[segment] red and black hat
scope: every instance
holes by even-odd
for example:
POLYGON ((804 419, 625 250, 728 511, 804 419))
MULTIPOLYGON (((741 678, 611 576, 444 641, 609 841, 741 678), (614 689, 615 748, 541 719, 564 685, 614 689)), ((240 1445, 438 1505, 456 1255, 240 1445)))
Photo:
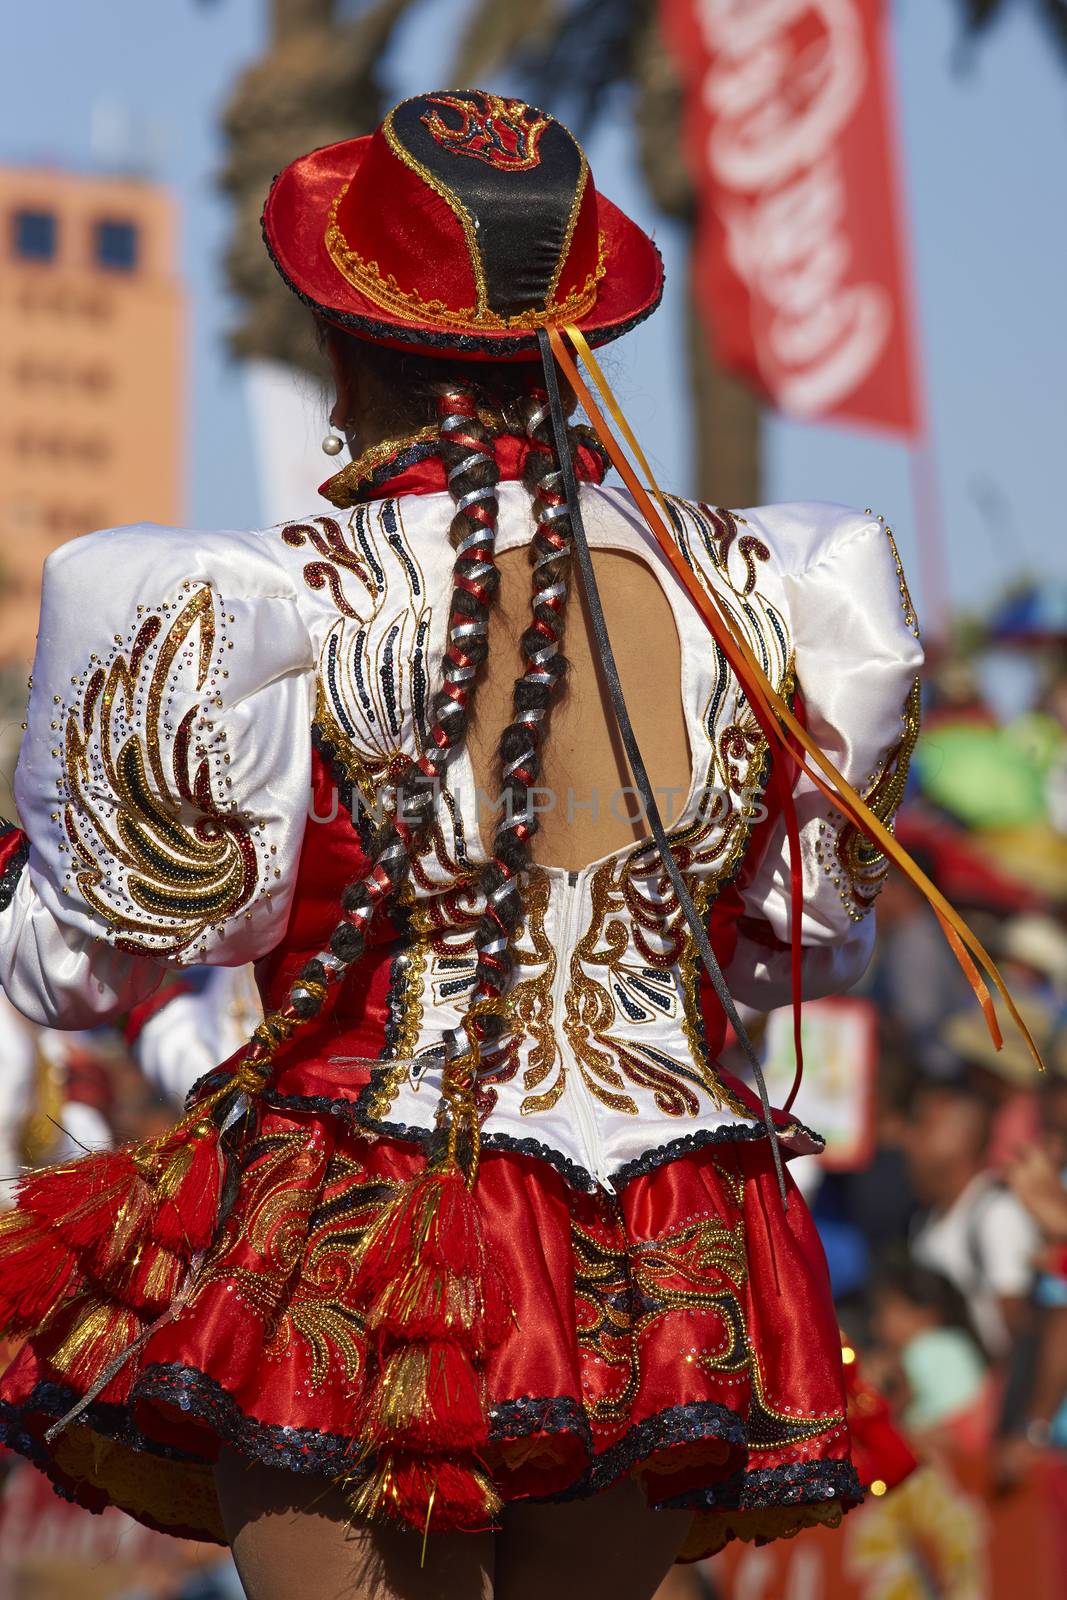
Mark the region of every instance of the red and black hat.
POLYGON ((602 344, 626 332, 656 309, 664 279, 659 253, 649 237, 595 188, 584 152, 565 126, 519 100, 472 90, 415 96, 393 108, 373 135, 326 146, 289 164, 273 183, 263 216, 264 235, 273 260, 289 286, 325 319, 369 340, 428 353, 509 360, 537 356, 537 328, 571 322, 582 330, 590 344, 602 344))

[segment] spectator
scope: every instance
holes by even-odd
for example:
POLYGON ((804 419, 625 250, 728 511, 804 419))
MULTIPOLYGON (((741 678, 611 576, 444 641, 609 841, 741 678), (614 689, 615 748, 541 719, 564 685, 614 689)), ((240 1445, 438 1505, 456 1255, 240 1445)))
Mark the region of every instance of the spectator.
MULTIPOLYGON (((1013 1025, 1007 1009, 998 996, 994 1003, 1004 1043, 999 1051, 990 1037, 984 1017, 974 1003, 947 1018, 940 1036, 956 1062, 956 1076, 963 1069, 971 1085, 988 1100, 992 1108, 993 1121, 986 1164, 999 1172, 1008 1165, 1024 1145, 1032 1144, 1038 1134, 1038 1111, 1037 1094, 1040 1078, 1026 1043, 1013 1025)), ((1050 1008, 1034 991, 1023 988, 1016 977, 1013 986, 1017 1007, 1044 1058, 1048 1057, 1053 1036, 1053 1014, 1050 1008)))
POLYGON ((944 1274, 963 1294, 973 1324, 986 1349, 998 1360, 1007 1354, 1012 1335, 1025 1324, 1040 1234, 1025 1208, 987 1166, 992 1116, 990 1101, 967 1082, 920 1082, 912 1098, 912 1113, 903 1136, 910 1174, 924 1211, 911 1245, 916 1261, 944 1274))
POLYGON ((905 1257, 882 1269, 875 1285, 873 1331, 883 1351, 893 1358, 903 1383, 901 1419, 906 1429, 917 1432, 948 1429, 959 1444, 977 1444, 979 1431, 989 1430, 987 1361, 970 1324, 966 1304, 960 1291, 942 1274, 905 1257))
POLYGON ((1004 929, 1001 941, 1001 967, 1010 984, 1019 983, 1028 992, 1043 1000, 1058 1012, 1067 1000, 1067 933, 1059 921, 1050 915, 1031 912, 1009 919, 1004 929))
MULTIPOLYGON (((1046 1246, 1035 1290, 1039 1319, 1033 1382, 1021 1438, 1024 1445, 1036 1450, 1049 1446, 1067 1450, 1067 1274, 1064 1269, 1064 1248, 1067 1240, 1067 1080, 1053 1076, 1042 1086, 1040 1132, 1037 1143, 1020 1151, 1007 1176, 1016 1197, 1024 1204, 1042 1234, 1046 1246)), ((1017 1448, 1011 1461, 1018 1470, 1023 1451, 1017 1448)))

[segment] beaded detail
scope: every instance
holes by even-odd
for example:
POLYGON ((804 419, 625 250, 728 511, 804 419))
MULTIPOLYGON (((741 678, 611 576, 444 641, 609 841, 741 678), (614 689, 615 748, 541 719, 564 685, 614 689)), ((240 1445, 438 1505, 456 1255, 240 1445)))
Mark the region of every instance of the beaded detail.
MULTIPOLYGON (((22 835, 0 870, 0 912, 6 910, 12 899, 18 882, 29 858, 29 842, 25 835, 22 835)), ((19 834, 20 830, 14 825, 0 818, 0 845, 9 839, 11 834, 19 834)))
POLYGON ((855 1469, 849 1461, 823 1460, 819 1461, 789 1463, 772 1468, 753 1468, 728 1480, 661 1502, 662 1508, 701 1511, 734 1510, 761 1510, 783 1506, 798 1506, 814 1502, 837 1501, 843 1509, 862 1501, 864 1492, 855 1469))
MULTIPOLYGON (((835 820, 819 823, 815 849, 817 859, 836 887, 851 920, 859 923, 871 913, 888 873, 888 861, 884 853, 854 825, 835 815, 835 820)), ((886 755, 878 771, 864 788, 862 798, 881 823, 891 831, 907 786, 911 758, 919 736, 921 719, 921 682, 916 676, 901 714, 901 736, 886 755)))
POLYGON ((228 621, 212 588, 185 582, 176 601, 148 612, 104 660, 94 655, 73 683, 75 704, 57 710, 63 745, 52 752, 62 763, 61 850, 72 859, 63 886, 98 914, 118 948, 194 959, 210 930, 231 918, 263 888, 264 829, 237 812, 226 796, 229 757, 224 730, 214 715, 221 708, 228 621))

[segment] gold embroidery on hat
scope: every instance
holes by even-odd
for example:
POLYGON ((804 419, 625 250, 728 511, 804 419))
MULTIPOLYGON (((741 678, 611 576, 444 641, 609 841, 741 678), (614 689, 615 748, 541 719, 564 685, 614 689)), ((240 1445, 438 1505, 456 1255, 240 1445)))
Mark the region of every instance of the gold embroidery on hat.
POLYGON ((427 103, 455 110, 463 121, 458 130, 447 124, 437 110, 420 118, 436 142, 453 154, 473 157, 499 170, 508 171, 528 170, 540 164, 539 142, 551 119, 518 99, 509 99, 483 91, 474 91, 470 98, 447 94, 426 96, 427 103), (514 149, 507 148, 506 135, 513 137, 514 149), (528 120, 525 113, 532 113, 532 120, 528 120))
MULTIPOLYGON (((382 133, 393 154, 446 202, 457 218, 463 230, 476 285, 476 306, 473 313, 478 318, 488 313, 488 293, 484 270, 477 239, 474 219, 457 195, 427 168, 403 145, 394 128, 394 111, 390 111, 382 124, 382 133)), ((432 301, 427 305, 447 313, 449 308, 442 302, 432 301)), ((403 297, 394 277, 390 281, 403 297)), ((470 313, 457 313, 466 318, 470 313)))
MULTIPOLYGON (((589 169, 585 153, 581 150, 581 163, 578 181, 576 185, 563 242, 546 297, 546 305, 551 307, 555 300, 560 279, 569 256, 581 205, 588 181, 589 169)), ((598 240, 598 255, 601 260, 603 256, 603 235, 598 240)))
POLYGON ((438 299, 426 300, 416 291, 401 288, 393 274, 383 274, 377 262, 363 259, 349 244, 337 220, 337 210, 348 185, 340 191, 331 208, 326 233, 326 245, 332 260, 347 281, 383 309, 408 319, 413 318, 428 328, 472 328, 493 331, 524 331, 577 320, 586 315, 595 305, 598 287, 606 269, 606 243, 602 233, 599 237, 598 261, 585 283, 561 301, 550 303, 544 310, 533 310, 506 317, 487 309, 468 307, 453 309, 438 299))

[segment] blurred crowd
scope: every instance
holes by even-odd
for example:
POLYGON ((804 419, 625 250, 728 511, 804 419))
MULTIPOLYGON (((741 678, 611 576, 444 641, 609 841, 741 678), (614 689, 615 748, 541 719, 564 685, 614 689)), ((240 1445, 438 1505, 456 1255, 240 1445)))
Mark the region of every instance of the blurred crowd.
MULTIPOLYGON (((994 1049, 975 997, 924 901, 903 877, 892 873, 880 901, 876 957, 859 990, 877 1013, 878 1048, 872 1154, 861 1166, 797 1165, 825 1245, 843 1334, 919 1456, 940 1451, 981 1461, 993 1495, 1011 1495, 1042 1460, 1067 1460, 1067 659, 1048 641, 1025 658, 1035 689, 1023 711, 1006 719, 989 709, 976 665, 956 658, 934 663, 924 688, 925 714, 897 834, 997 959, 1048 1067, 1039 1078, 1025 1045, 998 1005, 1005 1048, 994 1049)), ((30 1027, 0 998, 0 1204, 10 1204, 17 1173, 103 1144, 145 1138, 170 1123, 195 1079, 236 1050, 258 1021, 258 1001, 249 971, 186 972, 118 1028, 74 1035, 30 1027)), ((9 1462, 0 1516, 0 1600, 86 1595, 84 1560, 69 1561, 57 1534, 50 1578, 41 1576, 41 1538, 19 1505, 33 1471, 9 1462), (21 1551, 29 1554, 31 1579, 15 1582, 21 1551)), ((98 1592, 131 1600, 219 1600, 238 1593, 230 1560, 149 1535, 119 1582, 98 1592)))
POLYGON ((998 1052, 966 978, 928 908, 907 880, 893 872, 881 896, 876 957, 859 990, 876 1004, 879 1037, 873 1158, 859 1170, 827 1173, 805 1183, 827 1252, 841 1323, 913 1444, 981 1458, 994 1492, 1009 1493, 1051 1452, 1067 1451, 1067 666, 1057 640, 1026 641, 1021 658, 1034 689, 1030 703, 1009 718, 995 716, 982 691, 981 663, 950 658, 933 665, 924 688, 924 721, 896 833, 993 955, 1048 1068, 1042 1076, 999 999, 996 1008, 1004 1043, 998 1052))

